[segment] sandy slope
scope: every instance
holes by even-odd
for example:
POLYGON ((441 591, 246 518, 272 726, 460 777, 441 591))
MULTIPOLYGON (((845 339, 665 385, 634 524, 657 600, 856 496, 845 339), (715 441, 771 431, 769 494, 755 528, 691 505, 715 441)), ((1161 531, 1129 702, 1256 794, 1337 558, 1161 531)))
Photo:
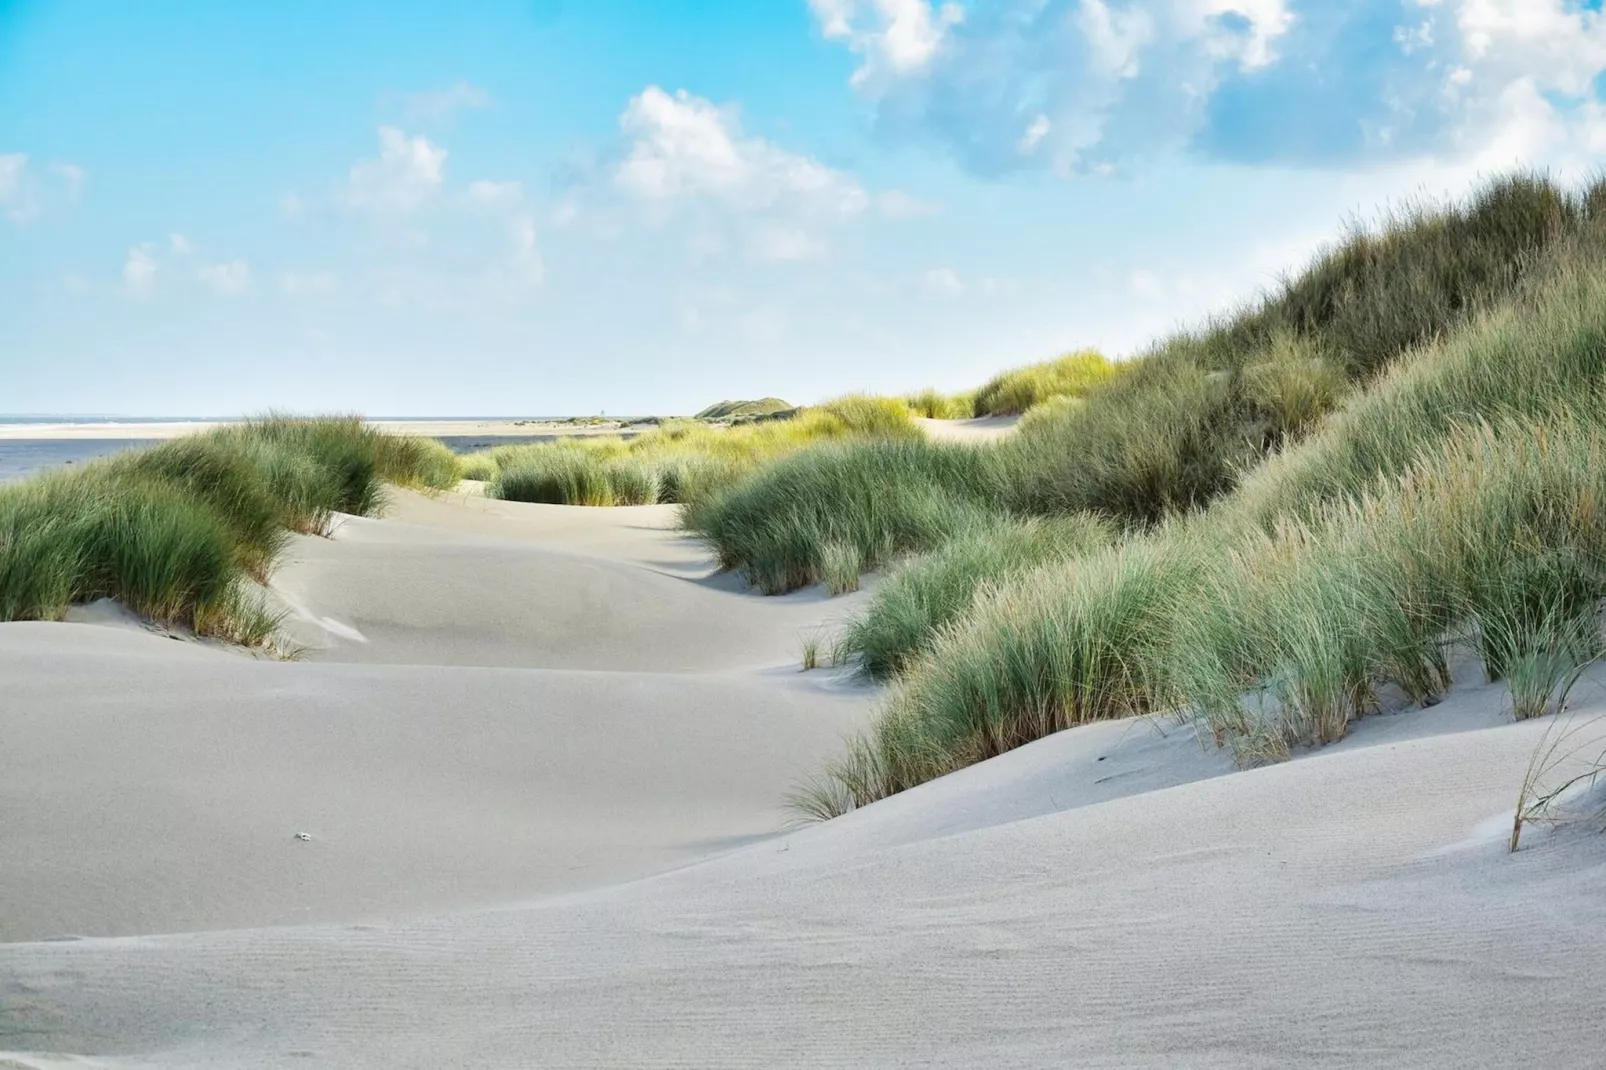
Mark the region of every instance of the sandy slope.
MULTIPOLYGON (((1508 724, 1499 687, 1466 688, 1431 710, 1368 719, 1347 742, 1281 766, 1240 773, 1185 731, 1148 721, 1101 724, 1061 734, 825 825, 773 837, 779 793, 866 712, 867 696, 788 669, 798 623, 840 611, 809 596, 765 601, 710 581, 697 550, 664 530, 661 510, 590 511, 404 498, 394 521, 348 526, 333 543, 302 546, 281 581, 313 616, 364 635, 332 638, 303 665, 266 664, 126 630, 49 624, 1 627, 0 922, 13 942, 0 947, 0 1050, 80 1054, 12 1056, 20 1065, 208 1067, 845 1066, 1595 1066, 1606 1039, 1606 838, 1581 829, 1534 833, 1515 857, 1503 850, 1514 792, 1546 721, 1508 724), (231 930, 45 942, 49 934, 216 927, 231 930), (453 628, 453 599, 485 617, 471 642, 453 628), (602 882, 700 858, 705 860, 637 881, 602 882), (448 568, 455 588, 437 588, 420 570, 448 568), (653 601, 681 607, 638 628, 653 601), (587 616, 556 604, 596 595, 587 616), (474 661, 518 658, 517 667, 472 668, 474 661), (579 664, 612 650, 609 672, 579 664), (597 646, 568 641, 589 623, 597 646)), ((1606 709, 1598 676, 1578 691, 1584 717, 1606 709)))
POLYGON ((801 633, 850 609, 854 599, 826 602, 816 591, 768 601, 710 576, 705 553, 667 530, 668 509, 574 510, 399 495, 392 521, 347 520, 334 539, 299 539, 275 580, 296 612, 288 629, 307 646, 305 662, 278 664, 124 628, 20 623, 0 626, 0 775, 1 939, 154 932, 332 919, 490 903, 651 872, 781 828, 787 786, 826 757, 866 714, 869 692, 798 671, 801 633))
POLYGON ((923 418, 916 418, 914 422, 934 438, 941 440, 979 442, 994 440, 1014 431, 1019 422, 1019 416, 995 416, 958 420, 943 420, 923 418))

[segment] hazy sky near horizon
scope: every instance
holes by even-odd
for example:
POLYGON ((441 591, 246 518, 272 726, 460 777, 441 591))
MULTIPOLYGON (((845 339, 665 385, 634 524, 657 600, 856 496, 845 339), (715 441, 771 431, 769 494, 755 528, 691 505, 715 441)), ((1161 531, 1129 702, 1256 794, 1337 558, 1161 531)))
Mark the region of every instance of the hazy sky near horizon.
POLYGON ((972 387, 997 369, 1092 344, 1119 356, 1271 284, 1352 219, 1414 195, 1463 195, 1479 177, 1523 164, 1574 178, 1592 173, 1606 151, 1606 25, 1597 0, 574 0, 451 3, 0 0, 0 413, 224 414, 275 408, 401 415, 681 412, 727 397, 777 394, 800 403, 842 392, 972 387))

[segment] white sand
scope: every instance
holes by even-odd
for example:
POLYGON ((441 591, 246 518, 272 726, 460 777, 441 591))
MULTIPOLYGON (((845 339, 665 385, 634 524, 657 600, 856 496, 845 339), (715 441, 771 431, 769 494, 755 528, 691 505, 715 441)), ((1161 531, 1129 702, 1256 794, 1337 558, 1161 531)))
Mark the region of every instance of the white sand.
MULTIPOLYGON (((324 641, 302 664, 266 663, 111 625, 0 625, 0 940, 0 1047, 17 1065, 155 1067, 898 1066, 1598 1066, 1606 1036, 1606 838, 1584 830, 1532 831, 1515 857, 1503 848, 1517 786, 1546 721, 1508 724, 1499 687, 1466 688, 1434 709, 1369 719, 1344 743, 1278 767, 1242 772, 1174 726, 1125 721, 1066 732, 827 824, 777 836, 781 794, 867 715, 872 695, 795 666, 797 631, 845 610, 813 593, 763 600, 710 577, 697 549, 665 530, 664 510, 571 510, 406 495, 392 521, 351 523, 330 543, 301 543, 279 582, 324 641)), ((1578 691, 1583 715, 1606 707, 1597 677, 1578 691)))
POLYGON ((914 422, 935 439, 955 441, 982 442, 995 440, 1014 431, 1019 423, 1020 416, 993 416, 958 420, 947 420, 916 418, 914 422))

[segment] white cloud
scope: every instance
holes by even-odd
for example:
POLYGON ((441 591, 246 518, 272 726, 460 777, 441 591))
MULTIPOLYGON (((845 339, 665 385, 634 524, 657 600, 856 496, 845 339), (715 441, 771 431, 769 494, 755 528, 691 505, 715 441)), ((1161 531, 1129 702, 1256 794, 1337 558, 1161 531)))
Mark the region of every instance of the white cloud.
POLYGON ((231 261, 203 266, 197 271, 197 278, 220 295, 229 296, 239 295, 247 290, 251 283, 251 272, 246 260, 236 259, 231 261))
POLYGON ((186 236, 180 233, 174 232, 169 235, 169 247, 174 254, 182 256, 194 253, 194 245, 186 236))
POLYGON ((147 295, 153 290, 158 272, 158 266, 149 243, 132 247, 128 250, 122 272, 124 285, 128 292, 137 296, 147 295))
POLYGON ((348 176, 347 203, 353 207, 383 213, 407 213, 415 210, 435 193, 443 184, 447 151, 420 135, 410 137, 398 127, 384 126, 379 128, 380 154, 377 158, 364 159, 353 165, 348 176))
POLYGON ((336 277, 328 271, 308 272, 285 271, 281 277, 280 282, 282 291, 287 297, 296 298, 324 295, 334 292, 337 287, 336 277))
POLYGON ((987 173, 1037 165, 1065 173, 1111 173, 1158 154, 1187 151, 1238 162, 1343 165, 1484 156, 1513 137, 1496 119, 1512 113, 1516 96, 1543 99, 1527 111, 1540 125, 1527 140, 1544 141, 1551 125, 1577 127, 1601 101, 1596 87, 1606 70, 1606 14, 1583 0, 1258 0, 1001 0, 953 11, 933 0, 810 0, 822 33, 862 58, 852 83, 876 108, 879 130, 893 137, 930 137, 948 146, 968 167, 987 173))
POLYGON ((823 216, 851 216, 865 211, 870 197, 850 176, 783 149, 760 137, 743 135, 737 114, 681 90, 673 95, 651 85, 629 103, 619 122, 629 142, 627 154, 614 173, 617 187, 643 199, 657 201, 699 196, 713 198, 739 210, 752 211, 783 207, 823 216))
POLYGON ((301 197, 292 191, 281 196, 280 209, 282 215, 287 219, 297 219, 304 213, 305 205, 301 197))
POLYGON ((922 278, 922 285, 927 292, 933 295, 951 297, 960 295, 965 288, 956 272, 952 268, 942 267, 931 269, 925 272, 922 278))
POLYGON ((918 71, 926 66, 943 43, 950 28, 964 22, 964 10, 958 3, 944 3, 936 7, 928 0, 809 0, 826 38, 843 39, 864 60, 854 77, 855 84, 865 83, 884 73, 896 76, 918 71))
POLYGON ((448 88, 401 94, 403 105, 408 117, 417 120, 444 120, 459 110, 488 108, 494 100, 486 90, 463 81, 459 81, 448 88))
MULTIPOLYGON (((624 139, 617 161, 603 172, 625 203, 644 213, 649 225, 660 225, 681 216, 689 227, 684 249, 691 255, 712 256, 736 249, 757 260, 778 261, 814 260, 826 256, 832 229, 877 210, 887 217, 920 214, 926 207, 899 190, 873 198, 852 175, 743 131, 738 113, 683 91, 672 94, 651 85, 631 100, 619 120, 624 139)), ((599 223, 604 212, 587 211, 599 223)))

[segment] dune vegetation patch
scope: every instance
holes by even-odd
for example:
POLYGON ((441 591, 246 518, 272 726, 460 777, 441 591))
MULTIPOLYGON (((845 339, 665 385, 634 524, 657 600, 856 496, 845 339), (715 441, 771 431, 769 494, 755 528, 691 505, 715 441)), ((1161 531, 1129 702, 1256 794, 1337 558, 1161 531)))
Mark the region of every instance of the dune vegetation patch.
POLYGON ((773 397, 766 397, 761 399, 745 400, 728 400, 715 403, 697 412, 693 418, 700 420, 735 420, 771 416, 792 412, 797 408, 781 398, 773 397))
POLYGON ((111 597, 151 620, 251 646, 270 641, 278 622, 261 598, 256 584, 267 579, 293 532, 323 534, 336 513, 371 515, 383 508, 386 482, 430 489, 452 487, 459 478, 454 456, 437 441, 382 434, 353 417, 305 419, 269 416, 96 461, 72 472, 54 472, 0 489, 0 620, 59 619, 70 605, 111 597))
POLYGON ((904 401, 912 413, 922 418, 947 420, 968 419, 977 416, 974 392, 946 395, 932 389, 928 389, 905 396, 904 401))
POLYGON ((1052 360, 1012 369, 995 376, 974 393, 971 400, 972 415, 978 416, 1023 414, 1037 405, 1062 397, 1082 397, 1095 387, 1115 377, 1119 368, 1097 351, 1088 350, 1071 353, 1052 360))
POLYGON ((906 407, 896 399, 849 396, 773 419, 741 420, 725 427, 694 420, 670 421, 631 439, 615 436, 578 437, 549 443, 503 446, 463 459, 469 477, 489 480, 486 492, 491 497, 527 502, 590 506, 697 503, 768 465, 809 445, 853 439, 900 440, 919 436, 906 407))
POLYGON ((1195 719, 1246 762, 1283 759, 1293 748, 1333 741, 1389 694, 1431 703, 1447 685, 1450 650, 1467 650, 1510 688, 1516 716, 1542 713, 1570 672, 1601 650, 1599 607, 1606 594, 1606 402, 1606 221, 1595 214, 1596 189, 1576 195, 1526 173, 1493 181, 1462 205, 1412 207, 1350 234, 1262 299, 1221 320, 1163 341, 1078 398, 1043 405, 1010 440, 976 447, 966 466, 928 466, 914 505, 888 491, 903 471, 849 457, 865 446, 803 452, 687 516, 729 563, 774 590, 810 581, 805 563, 826 540, 821 517, 857 515, 872 501, 879 529, 903 530, 916 515, 929 538, 904 544, 923 553, 891 572, 836 640, 839 656, 893 682, 878 721, 798 801, 814 817, 861 805, 1040 737, 1091 720, 1160 712, 1195 719), (1089 525, 1055 546, 1047 522, 1089 525), (929 516, 932 501, 955 510, 947 523, 929 516), (888 488, 866 485, 885 470, 888 488))

